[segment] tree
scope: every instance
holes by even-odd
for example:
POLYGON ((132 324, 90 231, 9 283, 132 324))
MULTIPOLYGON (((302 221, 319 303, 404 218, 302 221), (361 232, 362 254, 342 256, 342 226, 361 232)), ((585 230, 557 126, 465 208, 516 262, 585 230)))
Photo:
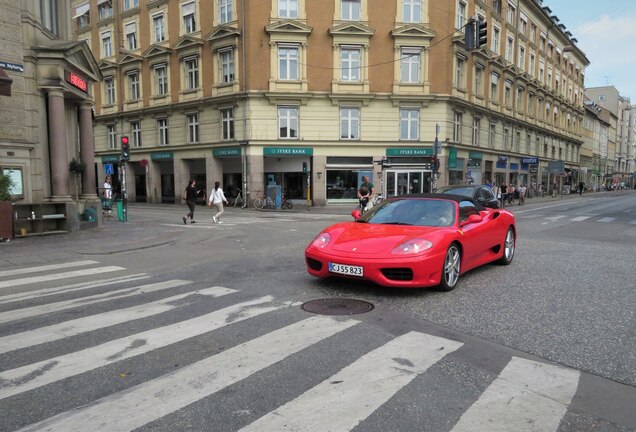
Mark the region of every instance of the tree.
POLYGON ((76 196, 76 200, 80 199, 79 198, 80 186, 81 178, 82 174, 86 171, 86 165, 84 161, 79 161, 74 158, 70 161, 69 166, 69 172, 75 176, 76 196))
POLYGON ((0 201, 9 201, 13 198, 10 192, 15 185, 12 178, 0 172, 0 201))

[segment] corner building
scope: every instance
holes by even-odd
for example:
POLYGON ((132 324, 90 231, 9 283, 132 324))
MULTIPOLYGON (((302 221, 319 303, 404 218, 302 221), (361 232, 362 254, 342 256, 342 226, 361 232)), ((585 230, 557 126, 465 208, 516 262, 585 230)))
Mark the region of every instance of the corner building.
POLYGON ((131 161, 127 163, 126 185, 131 201, 176 202, 190 177, 210 187, 218 180, 228 189, 247 189, 251 200, 275 184, 290 198, 304 203, 309 189, 313 205, 353 202, 363 175, 368 175, 385 196, 429 191, 433 179, 434 143, 438 137, 439 185, 485 181, 527 183, 533 191, 542 183, 576 181, 582 137, 584 70, 589 62, 571 34, 540 0, 161 0, 73 0, 76 37, 90 45, 104 79, 95 90, 95 128, 96 158, 101 180, 105 163, 119 164, 119 138, 126 134, 131 140, 131 161), (467 52, 462 29, 471 15, 487 20, 488 46, 467 52))

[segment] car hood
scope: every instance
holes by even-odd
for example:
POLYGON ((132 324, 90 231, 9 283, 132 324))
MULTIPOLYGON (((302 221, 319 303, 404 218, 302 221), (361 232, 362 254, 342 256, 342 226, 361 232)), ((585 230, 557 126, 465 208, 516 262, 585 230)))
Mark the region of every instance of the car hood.
POLYGON ((425 236, 435 231, 440 232, 440 227, 405 226, 401 225, 358 223, 343 224, 329 231, 332 236, 332 240, 331 249, 335 252, 351 252, 355 251, 358 254, 376 254, 392 250, 404 242, 413 238, 425 236))

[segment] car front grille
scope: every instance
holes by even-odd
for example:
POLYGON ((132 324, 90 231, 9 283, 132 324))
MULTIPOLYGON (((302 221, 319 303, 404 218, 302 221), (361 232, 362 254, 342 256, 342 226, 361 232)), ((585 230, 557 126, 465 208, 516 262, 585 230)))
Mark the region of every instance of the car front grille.
POLYGON ((382 273, 387 279, 399 281, 408 281, 413 280, 413 274, 412 269, 408 268, 386 268, 381 270, 382 273))
POLYGON ((307 264, 309 268, 315 271, 320 271, 322 268, 322 263, 319 261, 314 259, 308 258, 307 259, 307 264))

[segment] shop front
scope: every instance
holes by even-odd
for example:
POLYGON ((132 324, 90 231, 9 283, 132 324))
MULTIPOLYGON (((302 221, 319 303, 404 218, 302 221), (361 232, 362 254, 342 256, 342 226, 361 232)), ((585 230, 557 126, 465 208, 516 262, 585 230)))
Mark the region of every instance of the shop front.
POLYGON ((280 186, 281 193, 285 194, 287 199, 295 200, 299 203, 307 198, 307 187, 312 165, 313 148, 309 147, 263 147, 264 167, 264 177, 263 181, 266 189, 270 189, 280 186))
MULTIPOLYGON (((223 176, 222 180, 218 179, 210 178, 210 182, 209 187, 213 187, 215 181, 221 181, 222 186, 225 194, 228 198, 236 198, 242 189, 242 171, 241 146, 233 146, 231 147, 214 148, 212 153, 214 158, 220 160, 223 176)), ((207 184, 204 178, 202 185, 207 184)), ((200 181, 195 177, 198 183, 200 181)), ((205 171, 203 175, 205 178, 205 171)))
POLYGON ((375 176, 373 170, 373 157, 357 157, 335 156, 330 156, 326 158, 326 192, 327 204, 349 203, 353 203, 357 202, 357 191, 363 182, 362 177, 368 176, 375 189, 376 193, 379 193, 381 189, 381 179, 375 176))
POLYGON ((383 177, 384 188, 384 195, 388 197, 419 193, 427 193, 431 191, 433 168, 433 147, 429 148, 390 148, 386 150, 386 160, 383 164, 385 169, 383 177))
POLYGON ((159 180, 158 182, 151 180, 151 196, 155 197, 153 202, 166 203, 175 203, 176 199, 175 186, 174 159, 174 153, 170 151, 163 151, 161 152, 153 152, 150 156, 150 166, 154 176, 151 177, 159 180))

